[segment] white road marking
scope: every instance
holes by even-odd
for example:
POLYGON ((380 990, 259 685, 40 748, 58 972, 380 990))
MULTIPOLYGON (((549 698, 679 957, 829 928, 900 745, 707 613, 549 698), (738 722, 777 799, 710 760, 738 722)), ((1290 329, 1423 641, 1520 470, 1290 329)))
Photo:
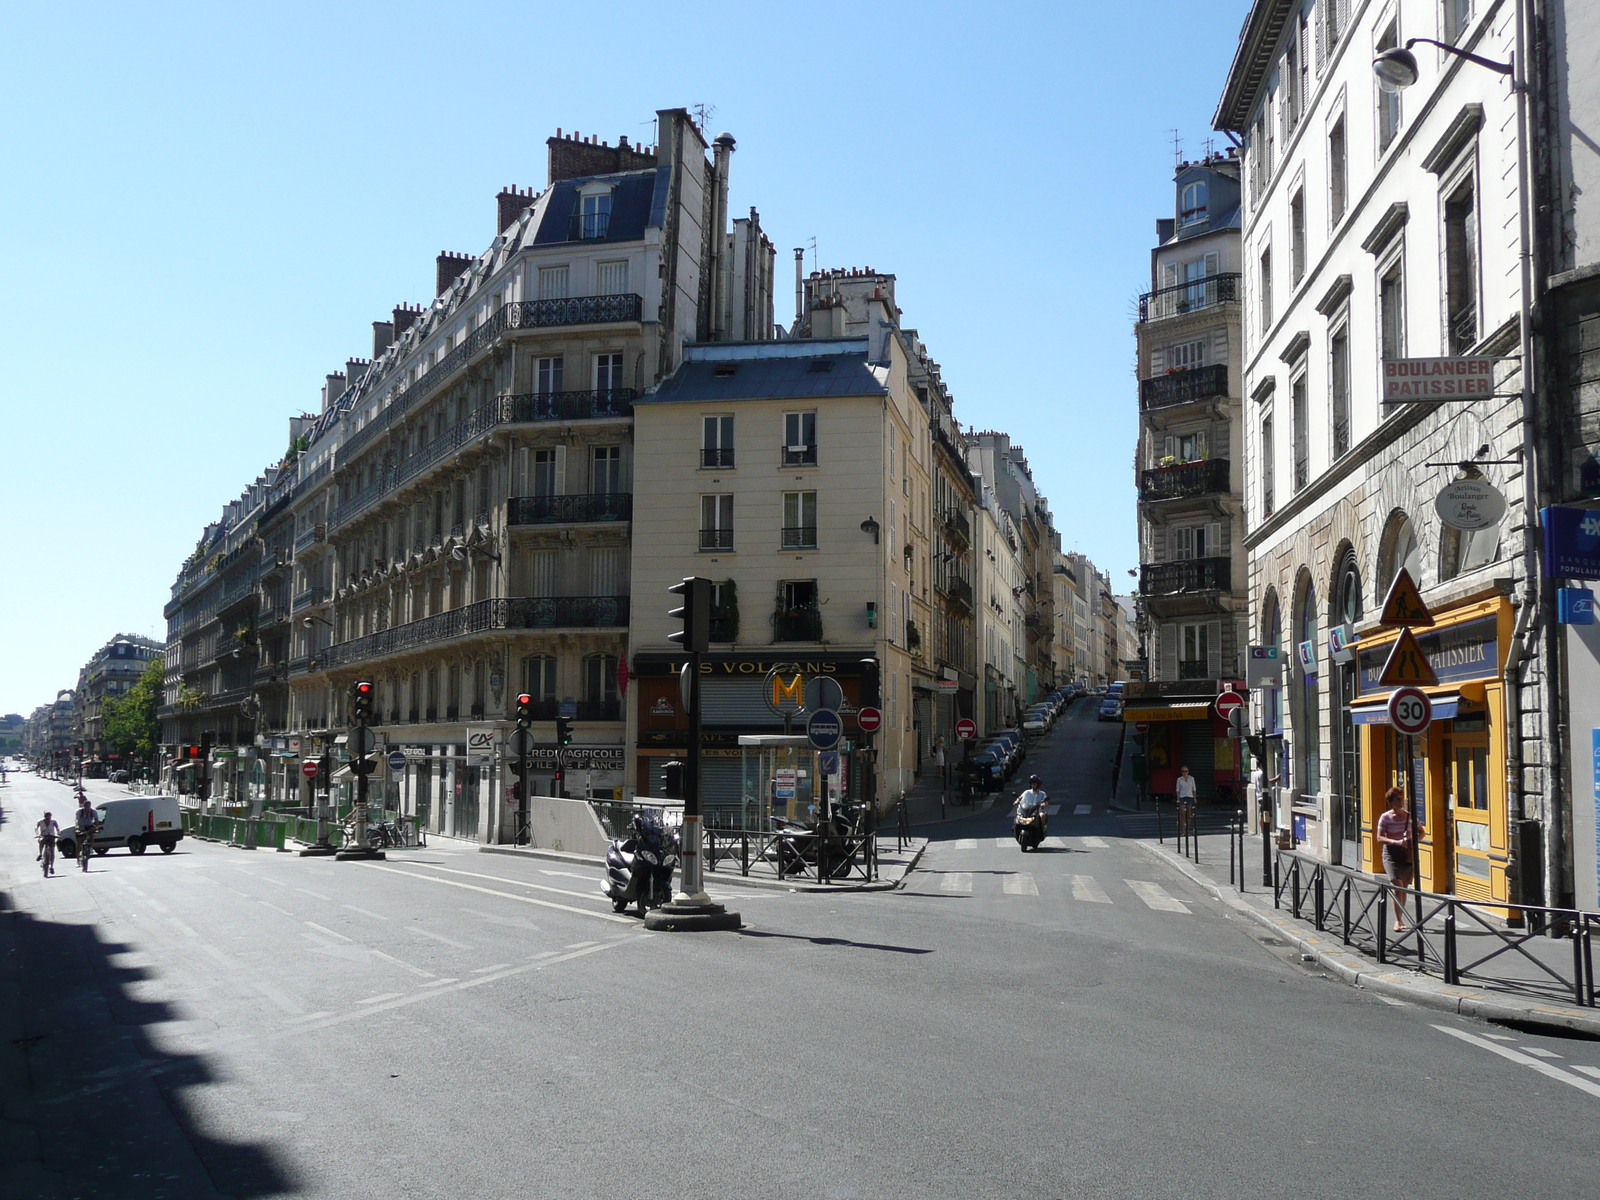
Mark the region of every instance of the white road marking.
POLYGON ((296 886, 293 890, 324 900, 328 900, 332 897, 301 887, 296 886))
POLYGON ((1192 911, 1182 902, 1171 896, 1161 885, 1151 882, 1143 881, 1125 880, 1124 882, 1152 909, 1160 911, 1177 912, 1188 914, 1192 911))
POLYGON ((225 968, 232 970, 242 969, 243 964, 227 955, 215 947, 209 944, 205 944, 200 947, 201 951, 212 958, 225 968))
MULTIPOLYGON (((418 862, 407 862, 407 865, 425 866, 437 871, 492 881, 497 883, 533 889, 572 897, 588 899, 593 898, 596 893, 587 891, 579 892, 482 873, 470 872, 418 862)), ((584 876, 584 878, 598 884, 600 879, 596 876, 584 876)))
POLYGON ((292 1016, 298 1016, 303 1015, 305 1010, 277 988, 259 981, 252 981, 251 986, 271 1000, 281 1009, 292 1016))
POLYGON ((418 985, 419 989, 424 988, 431 988, 458 982, 458 978, 444 978, 430 981, 418 985))
POLYGON ((1524 1053, 1542 1058, 1551 1059, 1561 1059, 1563 1056, 1543 1048, 1524 1045, 1518 1048, 1524 1053))
POLYGON ((599 943, 592 940, 567 945, 565 949, 573 950, 585 948, 599 943))
POLYGON ((610 922, 637 925, 634 919, 606 912, 599 912, 531 897, 521 896, 452 880, 446 880, 412 871, 366 863, 366 868, 399 874, 414 879, 461 888, 529 904, 560 910, 610 922))
POLYGON ((257 902, 283 915, 294 918, 296 914, 263 900, 258 900, 257 902))
POLYGON ((179 931, 187 936, 198 938, 200 935, 192 928, 180 920, 174 917, 168 917, 167 922, 179 931))
POLYGON ((385 921, 389 920, 389 917, 349 904, 343 904, 340 906, 370 918, 385 921))
POLYGON ((307 926, 335 939, 346 942, 353 942, 353 939, 310 921, 304 921, 307 926))
POLYGON ((1042 845, 1057 850, 1066 850, 1069 848, 1064 838, 1057 836, 1052 836, 1045 839, 1042 845))
POLYGON ((1017 845, 1014 837, 996 837, 995 842, 996 848, 1005 849, 1017 845))
POLYGON ((975 838, 962 838, 951 843, 950 848, 956 850, 973 850, 977 848, 977 842, 975 838))
POLYGON ((1600 1068, 1584 1065, 1571 1064, 1570 1069, 1596 1078, 1600 1078, 1600 1068))
POLYGON ((1097 903, 1110 904, 1114 902, 1094 878, 1086 875, 1072 875, 1071 880, 1072 897, 1077 900, 1097 903))
POLYGON ((1446 1026, 1434 1024, 1434 1028, 1453 1037, 1530 1068, 1553 1079, 1557 1079, 1592 1095, 1600 1097, 1600 1084, 1592 1083, 1585 1079, 1518 1051, 1466 1032, 1446 1026))
POLYGON ((1073 814, 1079 816, 1084 815, 1090 815, 1092 812, 1092 806, 1087 804, 1080 804, 1075 806, 1073 814))
POLYGON ((1104 839, 1096 836, 1085 836, 1080 839, 1085 847, 1093 849, 1105 849, 1109 848, 1104 839))
POLYGON ((389 954, 369 947, 369 952, 376 956, 394 964, 405 970, 425 979, 435 978, 435 973, 417 967, 389 954))
POLYGON ((450 938, 444 935, 415 926, 407 926, 408 932, 435 940, 460 949, 474 949, 471 945, 450 938))
POLYGON ((1055 816, 1059 814, 1061 808, 1061 804, 1046 804, 1045 813, 1047 817, 1051 816, 1055 816))
POLYGON ((589 882, 593 882, 596 877, 592 874, 581 874, 572 872, 553 870, 545 870, 541 869, 541 874, 549 876, 557 876, 578 879, 589 882))
POLYGON ((402 994, 398 993, 387 993, 355 1001, 355 1005, 369 1005, 388 1000, 399 998, 402 994))
POLYGON ((941 891, 954 892, 972 892, 972 874, 965 872, 949 872, 942 875, 940 885, 941 891))
POLYGON ((1003 877, 1003 890, 1006 894, 1035 896, 1039 895, 1038 889, 1034 876, 1028 872, 1010 873, 1003 877))
POLYGON ((508 963, 501 963, 474 969, 469 973, 474 974, 479 974, 502 969, 511 965, 508 963))

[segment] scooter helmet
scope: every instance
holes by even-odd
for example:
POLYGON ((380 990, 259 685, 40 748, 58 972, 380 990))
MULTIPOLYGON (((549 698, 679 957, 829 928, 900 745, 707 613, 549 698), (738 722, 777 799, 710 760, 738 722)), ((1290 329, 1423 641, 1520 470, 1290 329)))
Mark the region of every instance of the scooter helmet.
POLYGON ((1035 788, 1042 784, 1041 778, 1037 775, 1031 775, 1029 779, 1030 788, 1035 788))

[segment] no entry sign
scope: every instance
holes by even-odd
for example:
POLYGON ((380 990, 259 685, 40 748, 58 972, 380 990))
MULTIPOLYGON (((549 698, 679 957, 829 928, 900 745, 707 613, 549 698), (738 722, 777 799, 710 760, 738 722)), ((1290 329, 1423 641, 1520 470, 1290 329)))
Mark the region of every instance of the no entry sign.
POLYGON ((1215 707, 1217 715, 1225 720, 1231 717, 1232 713, 1244 706, 1244 699, 1238 693, 1231 691, 1225 691, 1218 696, 1215 702, 1215 707))
POLYGON ((302 763, 301 769, 304 776, 309 779, 315 778, 319 771, 318 763, 313 760, 308 760, 302 763))
POLYGON ((861 708, 857 714, 857 722, 859 727, 863 732, 870 733, 874 732, 880 727, 882 719, 881 710, 875 707, 867 706, 861 708))
POLYGON ((1432 706, 1430 698, 1422 691, 1413 687, 1402 687, 1391 693, 1387 703, 1387 710, 1391 723, 1400 734, 1415 736, 1425 733, 1432 721, 1432 706))
POLYGON ((963 718, 956 721, 955 730, 957 737, 963 740, 968 740, 974 738, 977 732, 976 722, 969 718, 963 718))

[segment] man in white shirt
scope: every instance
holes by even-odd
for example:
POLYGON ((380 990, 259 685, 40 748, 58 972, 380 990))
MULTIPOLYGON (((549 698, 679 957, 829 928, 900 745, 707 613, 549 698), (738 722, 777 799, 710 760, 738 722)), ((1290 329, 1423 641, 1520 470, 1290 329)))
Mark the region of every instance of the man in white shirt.
POLYGON ((35 832, 40 848, 36 861, 42 861, 45 839, 50 839, 52 843, 59 835, 59 825, 53 818, 51 812, 45 812, 42 820, 36 823, 35 832))
POLYGON ((1048 797, 1042 786, 1040 776, 1032 775, 1029 781, 1029 788, 1020 794, 1017 801, 1017 820, 1023 820, 1038 814, 1042 823, 1047 824, 1045 809, 1048 797))

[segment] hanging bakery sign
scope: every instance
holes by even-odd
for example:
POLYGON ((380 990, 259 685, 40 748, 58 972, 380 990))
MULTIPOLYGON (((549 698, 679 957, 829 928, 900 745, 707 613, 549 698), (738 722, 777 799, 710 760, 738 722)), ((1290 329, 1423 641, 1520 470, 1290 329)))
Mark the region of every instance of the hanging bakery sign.
POLYGON ((1506 502, 1504 496, 1484 479, 1460 479, 1443 487, 1434 501, 1436 511, 1444 525, 1463 531, 1473 531, 1491 528, 1499 524, 1506 512, 1506 502))
POLYGON ((1383 398, 1386 403, 1465 401, 1492 398, 1496 359, 1478 356, 1384 360, 1382 365, 1383 398))

